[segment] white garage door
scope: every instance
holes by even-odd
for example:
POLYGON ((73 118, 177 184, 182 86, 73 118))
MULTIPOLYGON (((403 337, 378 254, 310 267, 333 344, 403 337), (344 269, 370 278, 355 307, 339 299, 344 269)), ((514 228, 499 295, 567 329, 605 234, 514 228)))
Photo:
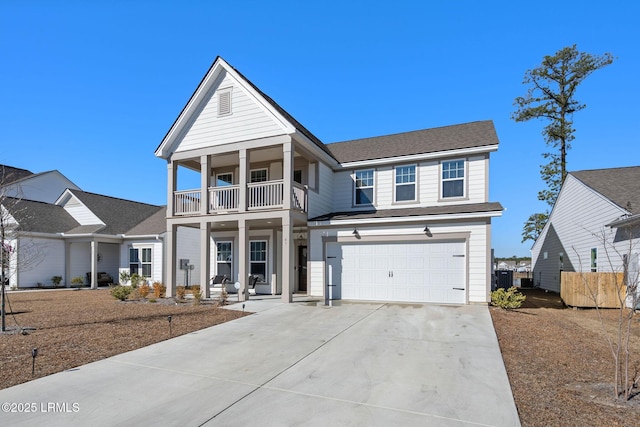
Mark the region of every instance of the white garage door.
POLYGON ((331 273, 333 299, 412 302, 424 302, 464 304, 466 300, 466 262, 464 241, 442 241, 428 243, 422 242, 410 243, 366 243, 362 244, 330 243, 327 249, 327 260, 331 273))

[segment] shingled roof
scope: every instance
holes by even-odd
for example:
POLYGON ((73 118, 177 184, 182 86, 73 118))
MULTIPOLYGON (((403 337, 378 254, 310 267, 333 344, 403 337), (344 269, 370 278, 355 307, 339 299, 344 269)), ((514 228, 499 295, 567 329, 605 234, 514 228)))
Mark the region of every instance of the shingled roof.
POLYGON ((3 201, 3 205, 19 224, 21 231, 45 233, 64 233, 77 228, 79 224, 63 207, 53 204, 42 202, 19 199, 7 197, 3 201))
POLYGON ((0 185, 6 185, 32 175, 34 174, 30 171, 23 169, 17 168, 6 165, 0 165, 0 185))
POLYGON ((570 172, 570 174, 620 207, 634 213, 640 213, 640 187, 638 183, 640 182, 640 166, 629 167, 589 170, 570 172))
POLYGON ((91 232, 96 232, 112 235, 124 234, 160 211, 166 209, 164 206, 151 205, 87 192, 76 190, 68 190, 74 195, 86 206, 104 222, 106 226, 91 232))
POLYGON ((328 144, 327 147, 338 161, 342 163, 358 161, 371 160, 460 149, 493 145, 497 145, 499 141, 492 121, 488 120, 422 130, 328 144))

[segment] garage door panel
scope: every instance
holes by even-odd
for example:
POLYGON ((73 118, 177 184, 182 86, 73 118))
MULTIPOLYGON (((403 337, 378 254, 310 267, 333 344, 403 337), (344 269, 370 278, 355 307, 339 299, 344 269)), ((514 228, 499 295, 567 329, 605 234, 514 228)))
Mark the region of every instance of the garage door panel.
POLYGON ((341 273, 339 279, 340 290, 338 294, 344 299, 386 301, 426 302, 445 303, 466 303, 466 274, 465 241, 448 241, 447 242, 387 243, 331 244, 338 246, 342 256, 341 273))

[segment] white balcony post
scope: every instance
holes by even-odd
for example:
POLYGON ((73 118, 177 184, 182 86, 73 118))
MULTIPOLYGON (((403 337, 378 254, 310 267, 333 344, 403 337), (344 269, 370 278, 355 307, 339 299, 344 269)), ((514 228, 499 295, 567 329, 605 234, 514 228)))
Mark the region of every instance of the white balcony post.
POLYGON ((211 164, 210 158, 207 154, 200 157, 201 169, 201 179, 200 214, 203 215, 207 215, 209 212, 209 193, 208 189, 210 180, 209 181, 209 176, 211 172, 210 164, 211 164))
POLYGON ((165 276, 166 294, 167 299, 176 295, 176 259, 175 259, 177 252, 176 248, 177 234, 177 229, 175 225, 171 224, 167 224, 167 228, 165 240, 166 251, 165 254, 165 264, 166 278, 165 276))
POLYGON ((245 212, 247 209, 247 187, 249 167, 249 157, 246 149, 240 149, 239 152, 239 197, 238 208, 239 212, 245 212))
POLYGON ((287 210, 291 209, 293 193, 292 192, 293 172, 293 168, 294 156, 293 147, 291 142, 285 142, 283 145, 283 159, 284 157, 283 166, 283 209, 287 210))
POLYGON ((98 263, 97 259, 98 255, 98 242, 92 240, 90 245, 91 247, 91 271, 90 278, 91 282, 90 285, 91 289, 97 289, 97 275, 98 263))
POLYGON ((173 162, 169 160, 167 164, 167 175, 168 181, 167 188, 168 192, 167 197, 167 215, 171 217, 175 215, 174 204, 174 193, 177 186, 177 172, 173 162))
POLYGON ((248 299, 248 286, 247 288, 249 271, 249 232, 245 219, 239 219, 238 222, 239 235, 238 256, 238 278, 237 280, 240 284, 240 289, 238 290, 240 302, 248 299))
POLYGON ((211 249, 210 238, 211 240, 210 226, 210 222, 200 222, 200 266, 201 264, 200 273, 200 290, 205 298, 210 298, 210 293, 209 280, 211 276, 210 272, 211 270, 211 261, 210 257, 211 249))
POLYGON ((294 262, 295 258, 292 228, 292 221, 290 213, 288 212, 282 217, 282 293, 281 297, 283 302, 290 303, 293 301, 292 295, 294 278, 294 262))

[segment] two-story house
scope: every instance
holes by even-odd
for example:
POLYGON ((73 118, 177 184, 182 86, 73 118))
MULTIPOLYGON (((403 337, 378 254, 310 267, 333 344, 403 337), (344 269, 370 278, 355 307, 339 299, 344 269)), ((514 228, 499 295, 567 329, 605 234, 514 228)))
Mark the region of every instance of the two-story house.
POLYGON ((460 304, 489 301, 491 277, 490 241, 491 219, 502 214, 501 204, 489 201, 489 157, 498 147, 498 139, 491 120, 330 144, 325 144, 223 59, 217 58, 155 152, 168 163, 168 212, 166 240, 168 295, 172 295, 179 280, 180 260, 175 254, 178 247, 177 231, 184 226, 199 230, 198 281, 207 284, 214 275, 224 275, 239 285, 241 298, 246 298, 250 278, 258 277, 256 288, 265 293, 282 294, 283 301, 291 301, 294 292, 334 299, 453 303, 460 304), (186 170, 199 173, 199 188, 185 189, 180 179, 186 170))

